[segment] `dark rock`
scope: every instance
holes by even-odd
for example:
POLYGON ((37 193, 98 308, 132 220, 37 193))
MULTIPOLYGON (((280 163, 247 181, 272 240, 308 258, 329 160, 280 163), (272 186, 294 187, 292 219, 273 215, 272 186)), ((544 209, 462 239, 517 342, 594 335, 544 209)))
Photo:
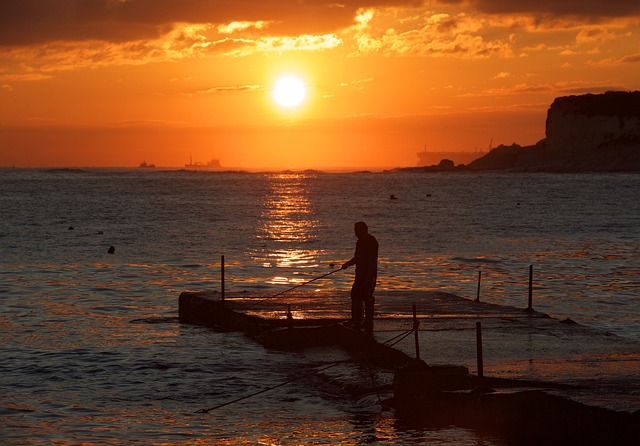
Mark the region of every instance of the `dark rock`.
POLYGON ((439 170, 452 170, 456 167, 453 161, 448 159, 442 159, 438 165, 439 170))
POLYGON ((640 171, 640 91, 634 92, 609 92, 599 95, 568 96, 555 99, 548 111, 546 123, 546 138, 532 146, 522 147, 516 144, 509 146, 500 145, 481 158, 465 166, 469 170, 504 170, 566 172, 604 171, 608 172, 629 171, 640 171))

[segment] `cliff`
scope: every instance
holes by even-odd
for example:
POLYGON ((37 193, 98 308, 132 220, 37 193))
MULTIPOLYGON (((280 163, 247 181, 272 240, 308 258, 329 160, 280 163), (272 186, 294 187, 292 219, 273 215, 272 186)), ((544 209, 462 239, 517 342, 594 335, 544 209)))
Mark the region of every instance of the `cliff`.
POLYGON ((509 146, 499 146, 483 157, 469 164, 465 169, 474 170, 502 170, 506 169, 536 171, 640 171, 640 91, 633 92, 609 92, 598 95, 591 94, 556 98, 547 112, 546 127, 546 138, 532 146, 522 147, 516 144, 509 146))

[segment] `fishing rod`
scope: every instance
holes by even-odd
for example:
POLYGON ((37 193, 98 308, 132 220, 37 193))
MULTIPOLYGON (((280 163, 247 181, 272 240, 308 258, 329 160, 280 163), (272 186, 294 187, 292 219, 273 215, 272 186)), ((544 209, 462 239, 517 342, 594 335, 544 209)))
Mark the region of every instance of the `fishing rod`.
POLYGON ((328 276, 337 272, 341 270, 343 268, 339 268, 330 272, 310 280, 301 284, 299 284, 293 287, 280 292, 272 296, 272 298, 274 298, 280 295, 297 288, 308 284, 320 279, 328 276))

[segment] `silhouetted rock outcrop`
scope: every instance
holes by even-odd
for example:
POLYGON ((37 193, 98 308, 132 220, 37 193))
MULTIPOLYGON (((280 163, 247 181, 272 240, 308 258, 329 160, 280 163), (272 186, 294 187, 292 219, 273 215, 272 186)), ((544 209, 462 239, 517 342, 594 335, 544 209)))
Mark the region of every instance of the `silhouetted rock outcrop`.
POLYGON ((509 146, 499 146, 483 157, 464 167, 470 170, 505 170, 552 171, 640 171, 640 91, 635 92, 609 92, 598 95, 591 94, 556 98, 548 110, 546 124, 546 137, 535 145, 523 147, 516 144, 509 146))

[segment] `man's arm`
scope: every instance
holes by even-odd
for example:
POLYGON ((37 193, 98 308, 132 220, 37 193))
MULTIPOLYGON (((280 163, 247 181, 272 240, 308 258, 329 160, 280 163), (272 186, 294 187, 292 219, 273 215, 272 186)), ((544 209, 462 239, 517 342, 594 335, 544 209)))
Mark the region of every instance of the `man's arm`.
POLYGON ((356 263, 355 257, 346 262, 342 265, 341 269, 345 269, 349 267, 354 264, 356 263))

